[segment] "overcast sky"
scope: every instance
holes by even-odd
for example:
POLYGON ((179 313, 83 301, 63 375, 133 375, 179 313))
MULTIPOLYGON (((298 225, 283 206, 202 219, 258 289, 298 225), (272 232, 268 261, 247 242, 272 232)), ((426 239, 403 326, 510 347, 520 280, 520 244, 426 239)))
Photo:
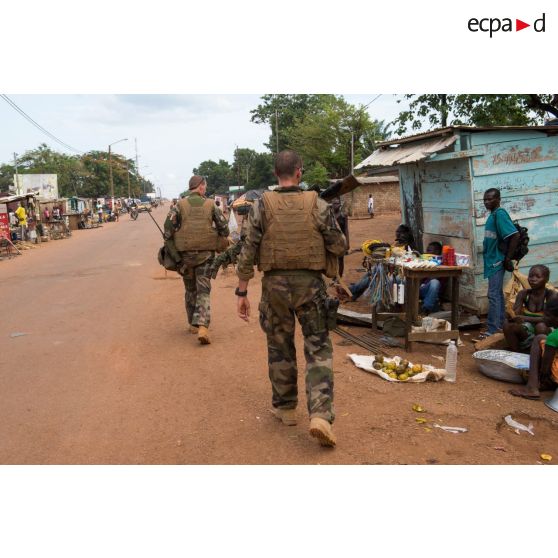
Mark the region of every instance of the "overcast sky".
MULTIPOLYGON (((163 196, 173 197, 183 190, 195 166, 207 159, 232 161, 235 146, 251 148, 261 152, 270 134, 269 126, 250 123, 250 111, 259 104, 260 95, 21 95, 8 93, 9 98, 39 124, 59 139, 80 151, 107 150, 108 144, 124 138, 129 140, 112 147, 114 151, 130 158, 135 157, 134 139, 137 138, 140 172, 162 189, 163 196)), ((13 152, 20 154, 43 143, 58 151, 72 153, 54 141, 32 125, 6 102, 0 98, 0 164, 13 160, 13 152)), ((388 122, 396 117, 402 106, 397 104, 395 96, 386 94, 381 96, 368 107, 371 117, 388 122)), ((369 104, 378 94, 373 93, 362 95, 344 95, 353 104, 369 104)))

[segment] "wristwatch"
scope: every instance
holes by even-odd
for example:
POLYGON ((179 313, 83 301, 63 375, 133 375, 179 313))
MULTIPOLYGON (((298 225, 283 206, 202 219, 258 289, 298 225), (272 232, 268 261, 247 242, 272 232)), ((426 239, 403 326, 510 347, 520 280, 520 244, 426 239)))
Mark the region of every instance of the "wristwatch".
POLYGON ((246 297, 248 292, 247 290, 243 291, 239 291, 238 286, 235 290, 235 295, 241 297, 246 297))

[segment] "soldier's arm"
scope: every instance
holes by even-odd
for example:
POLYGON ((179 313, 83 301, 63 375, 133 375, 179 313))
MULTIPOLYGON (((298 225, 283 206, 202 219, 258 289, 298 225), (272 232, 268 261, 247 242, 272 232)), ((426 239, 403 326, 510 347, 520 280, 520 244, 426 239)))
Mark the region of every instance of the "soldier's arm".
POLYGON ((178 212, 173 207, 167 215, 164 224, 164 236, 165 240, 173 239, 174 234, 180 227, 180 216, 178 212))
POLYGON ((340 229, 331 207, 328 203, 321 199, 317 199, 316 218, 319 230, 324 239, 326 250, 331 253, 337 256, 343 256, 347 246, 345 237, 343 233, 340 229))
POLYGON ((220 208, 214 205, 213 212, 213 220, 216 226, 216 229, 219 235, 219 236, 228 237, 229 235, 229 230, 228 223, 222 212, 220 208))
POLYGON ((263 234, 262 225, 262 202, 259 200, 252 205, 248 216, 242 228, 242 234, 244 237, 244 242, 240 253, 238 257, 237 274, 241 281, 249 281, 254 275, 254 266, 256 257, 263 234))

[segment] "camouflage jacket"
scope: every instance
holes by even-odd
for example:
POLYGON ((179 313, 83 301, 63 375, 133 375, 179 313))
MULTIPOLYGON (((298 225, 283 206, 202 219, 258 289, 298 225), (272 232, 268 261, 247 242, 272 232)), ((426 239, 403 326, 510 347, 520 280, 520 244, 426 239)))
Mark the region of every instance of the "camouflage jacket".
MULTIPOLYGON (((164 235, 165 241, 172 241, 175 232, 179 231, 181 224, 180 208, 176 205, 170 209, 164 224, 164 235)), ((215 254, 211 251, 196 251, 194 252, 185 252, 181 253, 183 261, 187 267, 196 267, 202 264, 215 254)), ((220 208, 214 205, 212 218, 219 236, 229 236, 229 230, 227 221, 220 208)), ((193 197, 192 201, 201 205, 206 199, 196 192, 186 194, 187 197, 193 197)))
MULTIPOLYGON (((237 275, 242 280, 250 280, 254 275, 254 266, 258 253, 260 244, 265 228, 265 213, 262 199, 254 203, 243 228, 243 232, 245 236, 244 244, 238 258, 237 275)), ((337 223, 330 205, 319 197, 317 201, 316 219, 319 230, 324 239, 325 247, 327 251, 337 256, 342 256, 346 249, 346 240, 337 223)), ((301 189, 297 186, 277 188, 280 193, 297 191, 301 189)))

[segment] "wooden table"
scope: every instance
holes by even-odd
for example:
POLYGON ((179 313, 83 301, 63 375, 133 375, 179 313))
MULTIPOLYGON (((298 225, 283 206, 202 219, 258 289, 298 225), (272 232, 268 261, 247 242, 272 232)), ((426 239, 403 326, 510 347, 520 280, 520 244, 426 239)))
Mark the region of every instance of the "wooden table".
POLYGON ((403 312, 376 312, 375 306, 372 307, 372 325, 377 327, 377 320, 395 316, 405 321, 406 328, 405 335, 405 350, 411 353, 413 341, 435 341, 451 339, 456 341, 459 335, 458 328, 458 322, 459 280, 464 268, 456 266, 438 266, 434 268, 420 269, 403 267, 399 267, 405 277, 405 300, 403 312), (425 279, 446 279, 451 279, 451 330, 440 332, 412 332, 412 327, 418 316, 419 306, 419 292, 421 281, 425 279))

